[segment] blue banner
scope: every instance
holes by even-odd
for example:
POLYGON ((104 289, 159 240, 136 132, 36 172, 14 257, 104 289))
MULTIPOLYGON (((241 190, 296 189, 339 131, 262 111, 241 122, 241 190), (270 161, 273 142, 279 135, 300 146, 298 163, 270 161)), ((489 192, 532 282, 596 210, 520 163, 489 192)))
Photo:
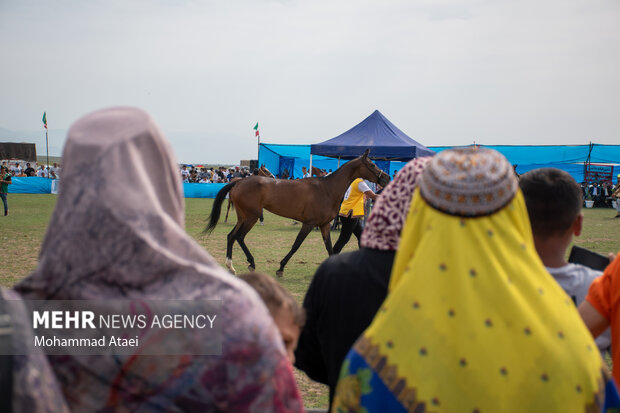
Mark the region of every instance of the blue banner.
POLYGON ((39 177, 12 177, 12 184, 8 185, 8 192, 11 193, 36 194, 47 194, 51 193, 52 185, 52 179, 45 178, 39 177))
POLYGON ((227 185, 224 183, 212 183, 208 184, 204 183, 183 183, 184 197, 187 198, 215 198, 220 189, 227 185))
MULTIPOLYGON (((12 177, 12 183, 8 187, 8 192, 16 194, 44 194, 57 193, 57 188, 60 184, 60 180, 55 180, 39 177, 12 177)), ((220 189, 227 184, 221 183, 209 184, 187 183, 183 183, 184 197, 189 198, 215 198, 220 189)))

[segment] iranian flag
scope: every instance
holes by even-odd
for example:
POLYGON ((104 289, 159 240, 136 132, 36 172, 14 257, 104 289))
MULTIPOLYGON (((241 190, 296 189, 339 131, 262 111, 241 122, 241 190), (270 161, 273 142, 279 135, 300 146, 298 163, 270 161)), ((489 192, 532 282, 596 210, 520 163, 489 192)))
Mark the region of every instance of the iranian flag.
POLYGON ((46 113, 45 111, 42 119, 42 121, 44 125, 45 129, 47 129, 47 122, 46 117, 46 113))
POLYGON ((259 137, 257 136, 259 136, 259 131, 258 127, 259 129, 258 121, 255 126, 253 128, 255 131, 255 136, 259 137))

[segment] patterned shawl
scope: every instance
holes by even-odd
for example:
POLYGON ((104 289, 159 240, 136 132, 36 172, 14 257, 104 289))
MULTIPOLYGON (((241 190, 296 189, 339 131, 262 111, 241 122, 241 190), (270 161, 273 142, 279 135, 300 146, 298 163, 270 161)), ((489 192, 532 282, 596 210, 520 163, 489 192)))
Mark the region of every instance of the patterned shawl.
MULTIPOLYGON (((535 250, 525 203, 519 190, 508 204, 496 212, 482 217, 466 218, 447 214, 430 206, 417 189, 411 204, 393 269, 388 296, 370 326, 357 341, 345 360, 332 407, 335 412, 365 411, 370 412, 452 412, 456 411, 471 412, 600 412, 606 402, 605 396, 618 396, 593 340, 580 318, 571 300, 546 271, 535 250)), ((433 158, 423 174, 424 181, 433 163, 442 161, 441 153, 433 158)), ((464 163, 461 172, 471 167, 464 163)))
POLYGON ((403 167, 392 181, 388 184, 379 197, 365 225, 360 246, 377 250, 394 251, 398 248, 401 233, 412 196, 422 172, 430 157, 414 158, 403 167))
POLYGON ((249 286, 226 273, 205 250, 186 234, 184 227, 184 203, 181 183, 170 145, 150 117, 140 110, 131 108, 112 108, 93 113, 77 121, 69 131, 63 155, 63 177, 58 199, 41 248, 38 268, 15 287, 26 299, 84 300, 127 299, 174 299, 181 300, 222 299, 222 314, 217 314, 224 326, 221 356, 169 356, 165 357, 117 356, 49 357, 72 411, 92 411, 122 409, 129 411, 298 411, 302 408, 290 365, 286 358, 279 334, 265 307, 249 286))

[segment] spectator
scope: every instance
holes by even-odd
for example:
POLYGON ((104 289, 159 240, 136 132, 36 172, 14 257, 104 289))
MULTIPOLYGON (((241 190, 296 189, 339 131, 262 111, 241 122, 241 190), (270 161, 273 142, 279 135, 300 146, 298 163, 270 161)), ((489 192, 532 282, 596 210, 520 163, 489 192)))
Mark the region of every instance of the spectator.
POLYGON ((22 169, 19 163, 20 162, 15 162, 13 166, 11 168, 11 172, 13 176, 17 176, 17 175, 21 174, 22 169))
POLYGON ((361 178, 357 178, 351 183, 344 196, 339 213, 339 218, 342 225, 339 237, 334 245, 333 251, 336 255, 341 251, 348 242, 353 233, 358 241, 358 247, 360 246, 360 242, 362 231, 362 227, 360 221, 364 216, 364 196, 374 200, 378 197, 361 178))
POLYGON ((193 167, 192 170, 190 172, 189 182, 194 183, 198 182, 198 177, 197 172, 193 167))
POLYGON ((620 254, 618 254, 615 259, 605 270, 602 276, 593 281, 588 292, 586 299, 579 307, 579 311, 586 325, 594 337, 598 337, 602 333, 611 325, 611 332, 612 336, 611 345, 611 350, 613 365, 613 376, 617 383, 620 383, 620 296, 620 254))
MULTIPOLYGON (((585 298, 589 287, 593 280, 603 273, 579 264, 570 263, 566 262, 566 251, 573 241, 573 237, 581 234, 584 217, 581 212, 582 206, 582 197, 579 186, 569 173, 553 168, 542 168, 529 171, 521 176, 519 184, 524 196, 534 238, 535 248, 546 269, 572 299, 578 307, 585 298)), ((610 331, 596 339, 597 345, 602 352, 609 348, 611 341, 610 331)))
MULTIPOLYGON (((170 145, 148 115, 138 109, 112 108, 93 113, 79 120, 69 131, 63 154, 63 189, 60 193, 40 251, 38 268, 15 287, 27 299, 72 300, 203 300, 216 298, 224 302, 217 316, 223 326, 221 340, 222 356, 168 356, 164 357, 124 356, 74 356, 50 357, 50 363, 62 386, 71 411, 229 411, 234 412, 277 411, 299 411, 303 410, 291 369, 275 325, 265 306, 247 284, 226 273, 206 251, 185 233, 183 192, 170 145), (90 165, 105 165, 106 173, 102 174, 90 165)), ((173 337, 183 340, 186 334, 181 330, 173 337)))
POLYGON ((305 321, 305 317, 304 312, 295 299, 290 293, 273 278, 263 273, 252 272, 238 276, 250 285, 259 295, 267 307, 279 331, 290 362, 295 363, 295 353, 301 329, 303 328, 305 321))
POLYGON ((202 177, 198 183, 211 183, 211 181, 207 178, 209 177, 204 176, 203 179, 202 177))
POLYGON ((616 185, 613 189, 612 192, 612 196, 616 201, 616 208, 617 214, 614 218, 620 218, 620 173, 617 178, 618 178, 618 181, 616 185))
POLYGON ((26 163, 26 168, 24 172, 25 172, 26 176, 35 176, 35 172, 34 168, 31 167, 30 163, 26 163))
POLYGON ((612 186, 610 181, 605 181, 602 186, 601 193, 603 201, 605 207, 611 207, 612 192, 612 186))
POLYGON ((3 166, 0 169, 0 198, 2 199, 4 208, 4 216, 8 216, 8 202, 7 198, 8 196, 8 185, 12 184, 12 180, 11 176, 8 172, 7 167, 3 166))
POLYGON ((310 172, 309 172, 305 166, 303 167, 302 168, 302 179, 306 178, 310 178, 311 176, 310 172))
POLYGON ((181 169, 181 173, 182 181, 185 182, 189 182, 189 172, 187 169, 186 165, 183 165, 181 169))
POLYGON ((226 177, 222 169, 222 168, 219 169, 217 173, 219 178, 219 181, 223 183, 227 182, 226 177))
POLYGON ((37 171, 37 175, 38 177, 42 177, 47 178, 48 176, 48 172, 47 168, 44 167, 44 165, 40 165, 39 169, 37 171))
POLYGON ((592 187, 590 191, 591 191, 592 198, 594 201, 594 206, 599 207, 603 206, 602 203, 602 192, 598 182, 594 182, 592 187))
POLYGON ((241 171, 240 173, 240 169, 237 165, 237 167, 235 167, 235 172, 233 174, 233 178, 241 178, 242 176, 241 171))
POLYGON ((410 201, 418 180, 419 175, 430 158, 416 158, 407 164, 400 175, 385 188, 385 196, 378 198, 377 204, 369 218, 362 236, 361 249, 352 252, 331 256, 318 268, 304 299, 304 306, 307 316, 307 321, 302 331, 296 355, 297 361, 296 365, 312 379, 328 385, 331 403, 342 364, 347 353, 358 337, 369 325, 386 296, 391 269, 410 201))
POLYGON ((511 165, 500 153, 490 149, 470 147, 443 151, 435 155, 425 168, 418 189, 413 196, 393 267, 387 296, 370 326, 357 341, 344 361, 332 407, 333 411, 394 412, 398 411, 533 412, 601 411, 618 407, 618 394, 592 339, 571 301, 546 271, 535 250, 524 201, 511 165))

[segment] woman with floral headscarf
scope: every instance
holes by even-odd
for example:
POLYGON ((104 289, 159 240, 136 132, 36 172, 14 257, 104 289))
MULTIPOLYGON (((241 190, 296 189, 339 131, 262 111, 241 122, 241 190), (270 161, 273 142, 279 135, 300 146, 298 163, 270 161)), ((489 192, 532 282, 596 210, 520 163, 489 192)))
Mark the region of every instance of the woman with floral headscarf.
POLYGON ((501 154, 493 150, 469 148, 439 152, 427 165, 412 201, 391 276, 388 295, 372 323, 351 349, 343 365, 332 408, 336 412, 364 411, 369 412, 598 412, 618 402, 617 393, 593 340, 579 317, 573 303, 546 271, 535 250, 526 208, 511 166, 501 154))
POLYGON ((348 351, 360 334, 367 328, 385 297, 395 253, 398 247, 401 232, 412 195, 421 173, 429 159, 425 157, 411 160, 386 187, 379 198, 369 217, 361 238, 361 249, 348 253, 330 256, 318 269, 307 292, 304 302, 307 319, 299 341, 296 353, 296 366, 303 370, 314 380, 329 385, 331 402, 342 363, 348 351))

